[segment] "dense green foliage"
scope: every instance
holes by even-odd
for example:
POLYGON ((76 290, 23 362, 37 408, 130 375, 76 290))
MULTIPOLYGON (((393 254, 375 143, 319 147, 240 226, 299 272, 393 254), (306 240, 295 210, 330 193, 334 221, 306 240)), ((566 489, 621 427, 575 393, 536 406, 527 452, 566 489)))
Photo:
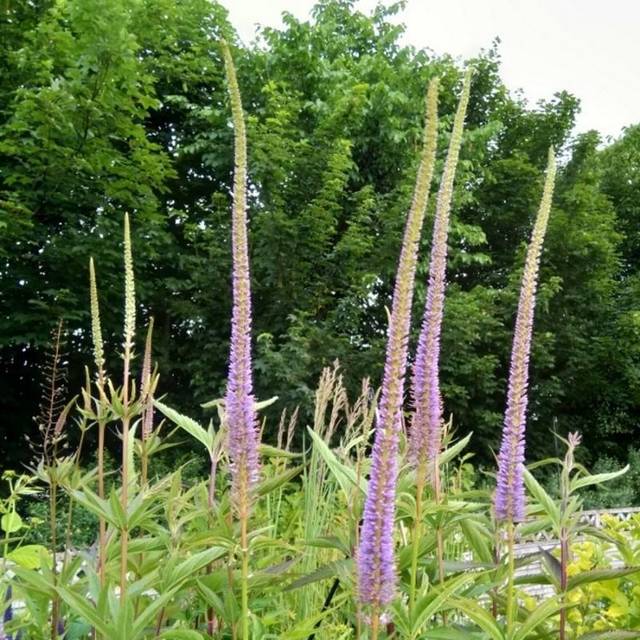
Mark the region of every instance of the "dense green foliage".
MULTIPOLYGON (((249 127, 251 243, 257 344, 256 381, 259 397, 281 397, 273 412, 299 404, 307 417, 321 367, 338 358, 352 392, 369 374, 378 383, 394 269, 417 160, 425 83, 436 73, 441 79, 442 137, 446 139, 463 71, 454 59, 400 45, 401 29, 389 20, 394 8, 378 9, 371 18, 355 11, 349 0, 322 0, 308 23, 286 16, 284 29, 264 29, 256 45, 237 43, 223 7, 207 0, 69 0, 9 2, 0 15, 0 388, 3 407, 0 456, 18 461, 27 455, 21 434, 29 431, 40 400, 41 370, 51 329, 63 316, 68 332, 68 387, 76 389, 89 358, 87 261, 95 257, 102 296, 105 334, 112 346, 119 344, 120 230, 123 210, 132 212, 141 316, 155 316, 155 349, 162 373, 160 388, 180 410, 198 416, 198 404, 222 394, 228 349, 230 294, 229 208, 232 161, 232 135, 220 53, 211 42, 223 33, 233 42, 249 127)), ((506 371, 524 247, 535 209, 548 145, 556 145, 563 158, 546 246, 534 343, 529 440, 532 458, 554 451, 551 431, 580 430, 590 454, 626 458, 626 444, 638 434, 635 417, 640 407, 640 172, 640 128, 630 128, 619 140, 603 149, 596 132, 571 138, 578 100, 564 92, 532 108, 500 81, 498 51, 490 50, 478 56, 454 204, 442 362, 445 405, 461 434, 474 430, 473 447, 486 463, 497 443, 504 401, 506 371)), ((428 251, 422 250, 415 310, 423 306, 428 251)))

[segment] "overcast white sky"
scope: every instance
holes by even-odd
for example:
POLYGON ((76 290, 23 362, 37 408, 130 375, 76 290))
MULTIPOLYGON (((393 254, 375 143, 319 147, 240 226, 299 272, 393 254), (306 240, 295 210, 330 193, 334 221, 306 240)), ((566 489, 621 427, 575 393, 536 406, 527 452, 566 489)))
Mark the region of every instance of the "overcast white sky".
MULTIPOLYGON (((534 102, 541 98, 549 98, 557 91, 566 89, 580 98, 582 107, 576 129, 582 131, 594 128, 606 135, 617 136, 623 126, 640 122, 640 0, 408 0, 406 9, 398 18, 407 25, 406 41, 417 47, 428 47, 439 53, 447 52, 455 56, 469 57, 488 47, 496 36, 501 38, 502 77, 510 89, 521 88, 527 98, 534 102)), ((280 26, 280 13, 287 10, 299 18, 307 18, 315 0, 221 0, 229 9, 232 22, 245 42, 253 40, 256 24, 280 26)), ((367 14, 377 4, 376 0, 360 0, 356 6, 367 14)))

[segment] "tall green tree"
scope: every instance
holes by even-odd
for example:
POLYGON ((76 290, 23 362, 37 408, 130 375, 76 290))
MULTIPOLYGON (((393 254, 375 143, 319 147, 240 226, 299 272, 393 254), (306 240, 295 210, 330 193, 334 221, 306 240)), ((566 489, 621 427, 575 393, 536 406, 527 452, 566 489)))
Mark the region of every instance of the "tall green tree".
MULTIPOLYGON (((182 411, 198 414, 200 403, 222 394, 227 366, 230 305, 230 190, 232 171, 232 132, 218 40, 222 35, 233 44, 248 125, 250 234, 256 337, 257 394, 281 397, 272 412, 300 403, 304 420, 321 367, 339 358, 352 390, 365 375, 379 381, 393 277, 417 162, 425 86, 434 75, 441 77, 439 178, 463 71, 459 61, 402 44, 403 27, 394 21, 401 4, 378 7, 370 16, 356 10, 351 0, 320 0, 308 21, 285 14, 283 28, 260 30, 254 44, 239 43, 221 5, 207 0, 68 0, 56 3, 32 0, 10 5, 0 24, 0 301, 0 391, 7 417, 0 447, 16 446, 37 408, 39 373, 50 328, 62 316, 69 330, 69 385, 76 386, 89 356, 87 269, 89 255, 96 261, 111 368, 118 367, 122 291, 120 231, 124 210, 131 212, 141 322, 153 315, 162 389, 182 411)), ((637 127, 604 150, 596 134, 570 137, 579 101, 564 91, 533 107, 508 89, 500 78, 500 51, 494 46, 468 62, 475 70, 453 206, 442 357, 444 405, 460 432, 472 431, 479 462, 489 462, 498 438, 520 273, 540 190, 547 147, 554 145, 563 159, 543 260, 533 352, 530 456, 549 452, 551 430, 582 429, 594 456, 603 448, 621 456, 615 438, 637 433, 633 417, 638 408, 638 197, 639 136, 637 127)), ((424 302, 430 229, 430 210, 419 265, 414 325, 424 302)))

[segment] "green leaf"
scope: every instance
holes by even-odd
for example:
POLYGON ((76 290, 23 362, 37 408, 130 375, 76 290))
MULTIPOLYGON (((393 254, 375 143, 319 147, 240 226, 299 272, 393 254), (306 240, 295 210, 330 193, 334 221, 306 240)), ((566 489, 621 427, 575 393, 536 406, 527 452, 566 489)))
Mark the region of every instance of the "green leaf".
POLYGON ((566 589, 571 590, 583 585, 618 578, 640 572, 640 565, 633 567, 611 568, 596 569, 579 573, 569 578, 566 589))
POLYGON ((213 450, 214 439, 211 434, 198 423, 192 419, 183 415, 159 401, 155 399, 154 404, 164 415, 194 438, 203 444, 209 453, 211 454, 213 450))
POLYGON ((161 639, 172 640, 203 640, 204 636, 197 632, 192 630, 180 629, 174 629, 165 631, 159 636, 161 639))
POLYGON ((366 494, 366 481, 362 477, 358 479, 355 470, 339 461, 335 454, 318 434, 308 426, 308 431, 313 439, 314 447, 336 479, 345 495, 348 501, 351 497, 353 487, 358 487, 363 494, 366 494))
POLYGON ((469 432, 464 438, 442 452, 439 457, 439 461, 440 465, 444 465, 457 457, 461 451, 463 451, 467 446, 474 432, 469 432))
POLYGON ((109 497, 109 505, 112 513, 115 519, 116 525, 120 528, 125 528, 127 525, 127 515, 124 511, 121 503, 120 498, 116 492, 115 487, 112 487, 109 497))
POLYGON ((428 634, 424 637, 430 640, 475 640, 473 639, 481 640, 481 636, 468 630, 465 630, 453 628, 437 628, 433 629, 429 629, 428 634))
POLYGON ((420 598, 411 614, 411 625, 412 637, 416 637, 416 635, 422 628, 436 613, 440 611, 455 593, 467 584, 475 580, 477 576, 474 572, 468 572, 446 581, 443 587, 437 587, 429 592, 424 597, 420 598))
POLYGON ((99 517, 103 517, 106 521, 116 527, 120 527, 120 522, 116 513, 114 513, 111 507, 110 500, 102 499, 86 487, 83 491, 74 490, 70 492, 74 499, 91 513, 99 517))
POLYGON ((41 545, 24 545, 13 550, 7 555, 7 559, 26 569, 36 569, 40 568, 43 558, 47 558, 49 553, 47 549, 41 545))
POLYGON ((293 459, 300 458, 303 454, 287 451, 267 444, 261 443, 259 446, 259 452, 262 456, 267 457, 282 458, 293 459))
POLYGON ((485 609, 472 600, 455 598, 451 600, 451 608, 456 608, 463 612, 466 616, 479 626, 492 640, 504 640, 505 636, 495 620, 485 609))
POLYGON ((258 401, 254 402, 254 409, 257 411, 261 411, 261 410, 270 406, 279 400, 278 396, 274 396, 264 401, 258 401))
POLYGON ((577 476, 573 478, 570 483, 570 490, 573 492, 581 488, 588 486, 600 484, 610 481, 626 473, 629 469, 629 464, 622 469, 614 472, 594 474, 583 476, 577 476))
POLYGON ((135 640, 138 638, 144 638, 147 633, 147 629, 152 620, 156 619, 159 613, 174 596, 179 589, 179 585, 175 585, 174 587, 165 591, 155 598, 151 603, 147 604, 140 614, 135 620, 133 624, 132 631, 131 640, 135 640))
POLYGON ((37 593, 45 595, 49 598, 53 597, 55 594, 52 583, 43 576, 41 571, 36 570, 26 569, 20 566, 13 566, 12 570, 24 583, 28 585, 30 593, 37 593))
POLYGON ((348 545, 336 536, 325 536, 323 537, 315 538, 303 541, 305 546, 309 546, 322 548, 335 549, 346 555, 350 555, 351 551, 348 545))
POLYGON ((474 554, 484 563, 495 563, 491 548, 492 538, 486 527, 469 518, 460 520, 460 526, 464 536, 473 550, 474 554))
POLYGON ((22 519, 18 513, 14 512, 10 512, 5 514, 4 514, 0 520, 0 528, 5 532, 9 534, 19 531, 24 525, 22 519))
POLYGON ((319 581, 337 577, 345 570, 350 570, 353 566, 353 560, 349 559, 339 560, 328 563, 318 568, 311 573, 296 579, 284 588, 285 591, 291 591, 319 581))
POLYGON ((75 621, 68 625, 64 636, 65 640, 83 640, 91 636, 92 629, 91 625, 83 621, 75 621))
POLYGON ((632 640, 640 638, 640 631, 626 630, 619 629, 621 630, 614 630, 590 632, 585 635, 581 635, 577 640, 632 640))
POLYGON ((178 564, 171 572, 168 580, 168 584, 173 584, 177 582, 182 582, 187 579, 194 576, 203 568, 212 562, 227 554, 227 549, 220 547, 214 547, 197 553, 178 564))
POLYGON ((526 640, 530 638, 530 634, 536 630, 539 626, 557 614, 564 606, 558 597, 553 596, 546 600, 536 607, 533 611, 520 626, 519 628, 515 629, 509 640, 526 640))
POLYGON ((305 468, 301 465, 287 470, 282 473, 270 478, 265 479, 258 485, 257 492, 259 496, 267 495, 284 484, 285 484, 295 477, 305 468))
POLYGON ((551 585, 552 581, 548 574, 524 574, 515 577, 514 583, 518 585, 520 584, 537 585, 551 585))
POLYGON ((530 472, 529 470, 525 468, 524 473, 524 478, 527 488, 547 515, 549 516, 554 525, 559 526, 560 522, 560 512, 556 503, 552 498, 538 482, 530 472))
POLYGON ((561 579, 562 569, 560 561, 545 549, 540 549, 542 559, 542 563, 551 582, 552 581, 557 590, 559 591, 561 587, 561 579))
POLYGON ((86 598, 81 596, 73 591, 62 586, 57 586, 56 590, 63 599, 68 605, 72 611, 85 621, 92 625, 97 631, 105 637, 110 637, 109 628, 103 619, 97 613, 96 609, 86 598))

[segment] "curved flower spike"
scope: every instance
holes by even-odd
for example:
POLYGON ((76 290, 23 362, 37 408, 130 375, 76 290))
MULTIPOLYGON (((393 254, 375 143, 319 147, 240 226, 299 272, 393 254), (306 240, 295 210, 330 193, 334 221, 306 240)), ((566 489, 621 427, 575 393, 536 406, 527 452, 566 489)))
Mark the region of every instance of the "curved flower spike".
POLYGON ((550 149, 546 176, 542 198, 527 252, 521 287, 512 350, 506 409, 498 461, 497 489, 494 498, 495 515, 497 520, 515 523, 525 519, 525 492, 523 472, 525 448, 525 436, 529 364, 540 257, 551 206, 556 170, 556 164, 553 149, 550 149))
POLYGON ((443 411, 439 379, 439 365, 440 341, 446 285, 447 239, 454 180, 461 146, 466 112, 470 93, 471 69, 466 75, 454 122, 448 151, 437 200, 429 269, 429 281, 424 313, 413 370, 412 395, 414 410, 409 437, 409 457, 421 474, 427 473, 430 481, 437 486, 437 458, 442 444, 443 411))
POLYGON ((372 607, 374 618, 393 599, 395 584, 395 571, 393 541, 397 471, 397 456, 404 391, 404 381, 407 357, 407 339, 409 331, 418 248, 435 160, 437 137, 437 81, 433 80, 429 86, 426 101, 426 121, 421 161, 418 171, 413 200, 407 219, 396 278, 389 328, 381 395, 377 414, 368 493, 365 505, 358 554, 358 592, 361 603, 372 607))
POLYGON ((226 415, 229 437, 228 444, 231 463, 233 504, 241 518, 247 518, 250 510, 251 492, 259 477, 259 464, 258 451, 259 437, 253 392, 251 344, 251 293, 247 230, 246 195, 247 167, 246 133, 241 98, 234 65, 227 43, 223 43, 222 47, 227 77, 234 128, 234 171, 232 225, 233 299, 229 373, 225 401, 226 415))

